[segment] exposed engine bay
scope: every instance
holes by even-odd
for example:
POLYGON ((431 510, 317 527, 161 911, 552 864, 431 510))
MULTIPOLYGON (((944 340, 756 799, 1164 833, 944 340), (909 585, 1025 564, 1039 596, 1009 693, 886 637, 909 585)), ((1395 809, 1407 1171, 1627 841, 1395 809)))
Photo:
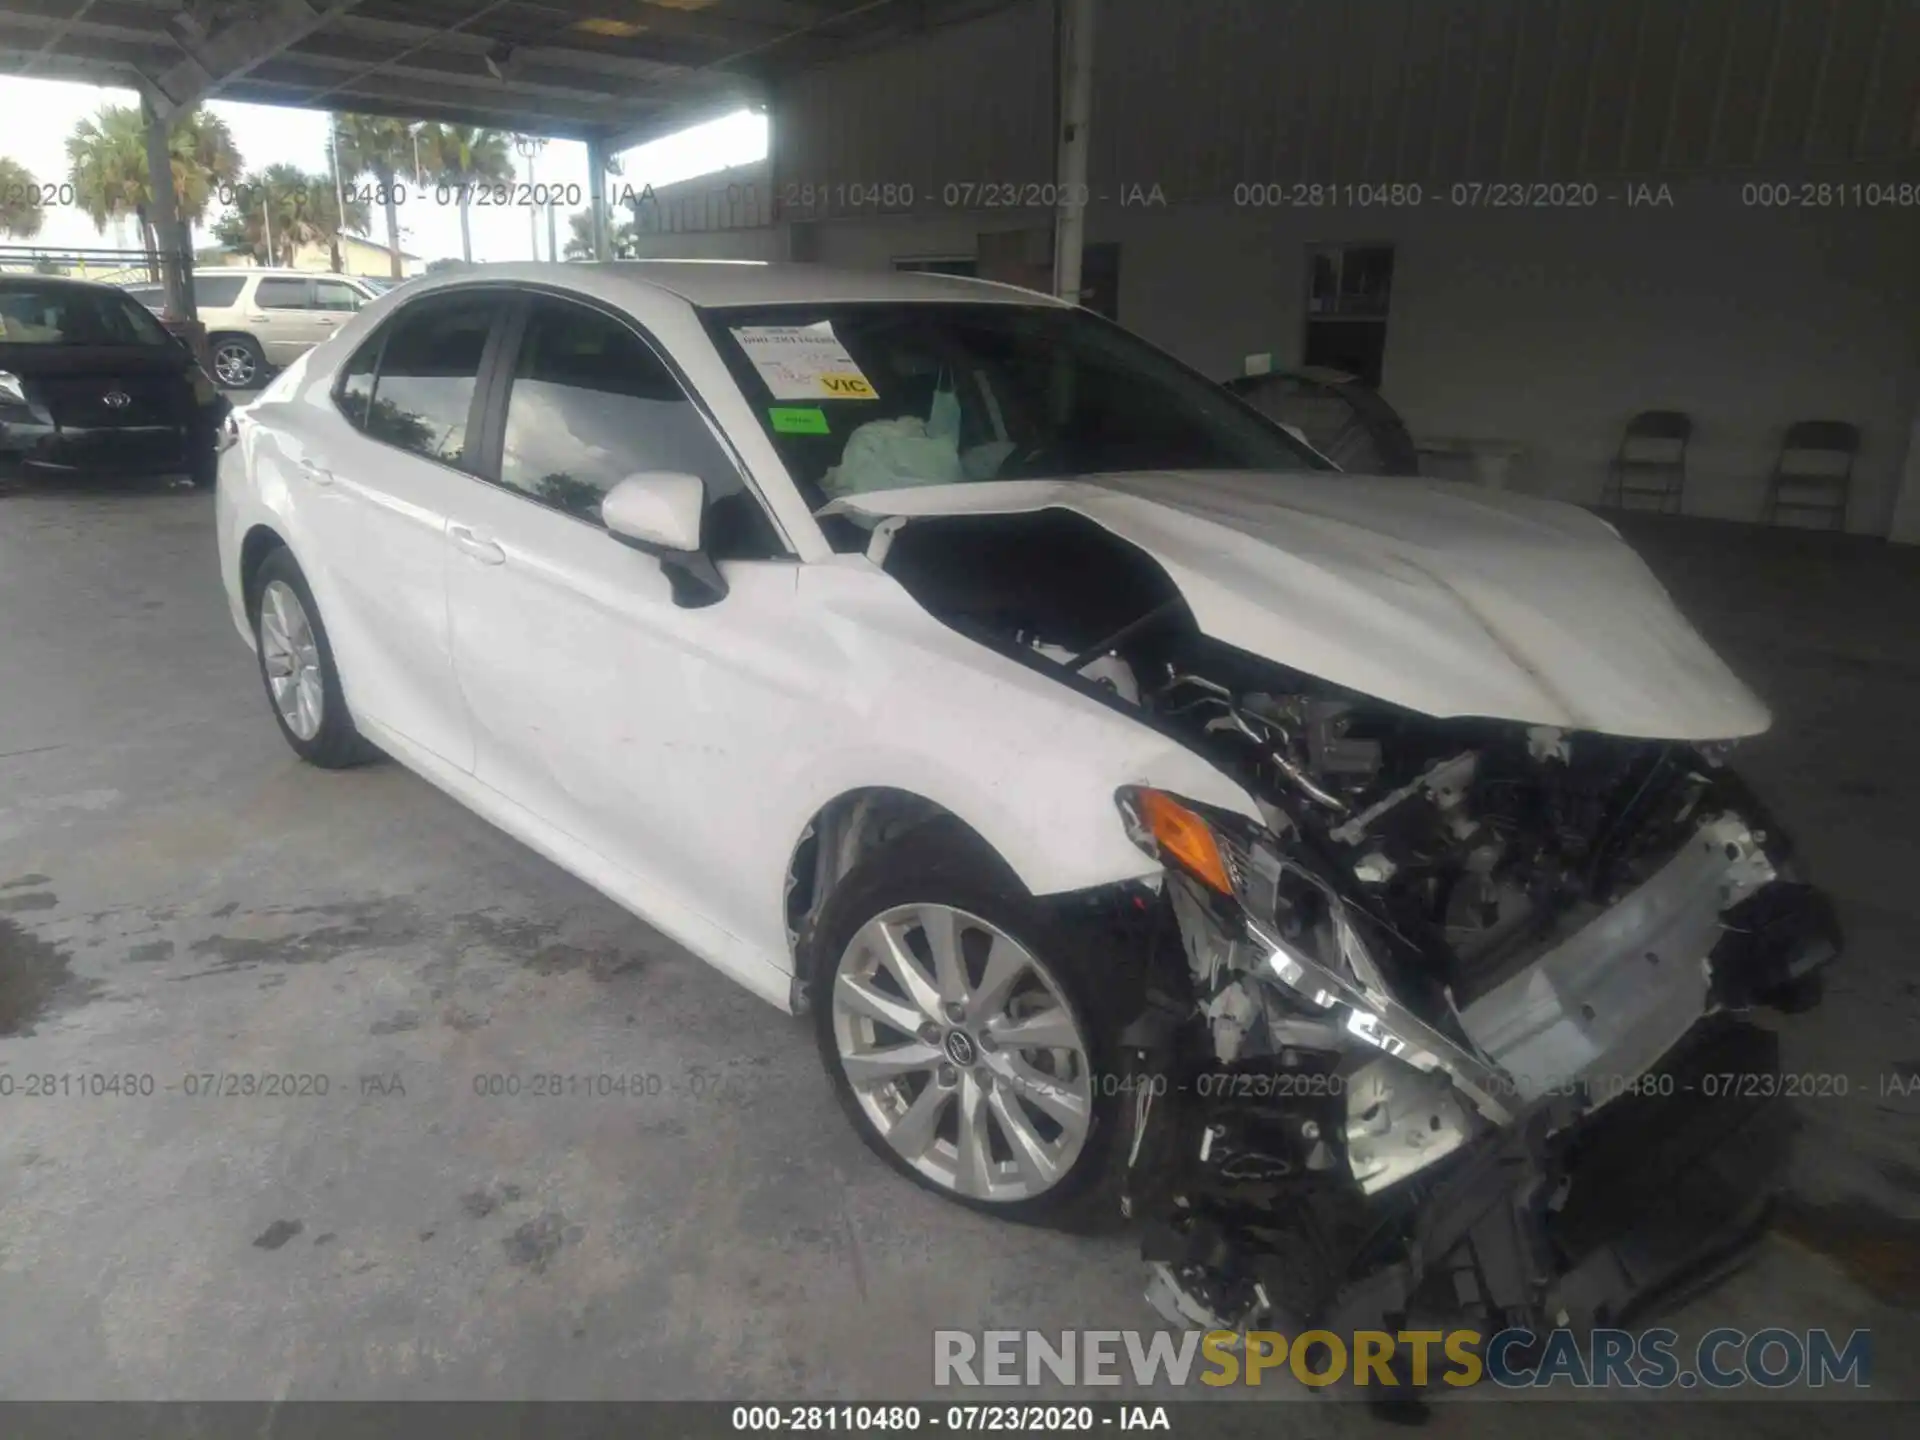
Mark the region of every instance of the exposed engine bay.
POLYGON ((1471 718, 1439 719, 1363 696, 1208 638, 1154 559, 1079 515, 1047 511, 913 521, 877 537, 873 553, 936 618, 1205 754, 1257 800, 1264 827, 1147 791, 1120 801, 1138 844, 1168 860, 1142 1013, 1130 1033, 1128 1211, 1148 1226, 1149 1298, 1176 1323, 1234 1330, 1254 1324, 1376 1326, 1462 1312, 1507 1323, 1608 1323, 1715 1264, 1752 1235, 1780 1143, 1764 1107, 1705 1096, 1688 1075, 1774 1065, 1772 1036, 1742 1021, 1749 1006, 1806 1004, 1839 943, 1831 907, 1798 877, 1784 838, 1725 763, 1724 748, 1471 718))

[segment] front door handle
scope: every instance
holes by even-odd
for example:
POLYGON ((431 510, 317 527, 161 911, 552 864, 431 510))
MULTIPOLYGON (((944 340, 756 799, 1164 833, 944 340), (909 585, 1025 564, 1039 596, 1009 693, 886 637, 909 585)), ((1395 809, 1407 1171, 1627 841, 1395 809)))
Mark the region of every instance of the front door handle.
POLYGON ((482 564, 497 565, 504 563, 505 553, 500 546, 477 535, 465 526, 450 526, 449 535, 456 547, 482 564))
POLYGON ((304 459, 299 462, 300 472, 308 479, 318 485, 331 485, 335 477, 331 471, 311 460, 304 459))

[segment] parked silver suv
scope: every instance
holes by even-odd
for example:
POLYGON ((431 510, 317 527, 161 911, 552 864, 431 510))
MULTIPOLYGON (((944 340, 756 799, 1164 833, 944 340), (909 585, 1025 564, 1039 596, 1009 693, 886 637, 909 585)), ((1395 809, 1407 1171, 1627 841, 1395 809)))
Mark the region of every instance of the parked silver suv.
MULTIPOLYGON (((272 370, 283 367, 326 338, 379 292, 358 276, 261 268, 214 268, 194 271, 197 308, 207 334, 215 381, 228 389, 250 389, 262 385, 272 370)), ((164 307, 164 289, 157 284, 126 286, 127 293, 157 312, 164 307)))

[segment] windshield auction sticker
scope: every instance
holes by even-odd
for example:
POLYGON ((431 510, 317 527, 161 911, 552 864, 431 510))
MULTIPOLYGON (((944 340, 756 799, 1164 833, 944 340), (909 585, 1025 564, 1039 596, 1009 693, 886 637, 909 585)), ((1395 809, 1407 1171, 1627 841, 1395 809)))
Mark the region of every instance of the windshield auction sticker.
POLYGON ((818 407, 770 406, 768 413, 773 428, 777 433, 826 435, 831 432, 824 412, 818 407))
POLYGON ((732 328, 731 334, 767 385, 772 398, 779 400, 878 400, 878 394, 833 331, 830 321, 806 326, 745 326, 732 328))

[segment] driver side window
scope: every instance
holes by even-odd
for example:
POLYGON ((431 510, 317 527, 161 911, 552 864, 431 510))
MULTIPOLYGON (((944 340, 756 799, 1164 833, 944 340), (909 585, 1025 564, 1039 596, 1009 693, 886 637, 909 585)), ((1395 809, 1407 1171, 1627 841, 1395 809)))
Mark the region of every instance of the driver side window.
POLYGON ((362 294, 352 286, 339 281, 321 279, 315 282, 315 308, 325 311, 348 313, 356 312, 363 302, 362 294))
POLYGON ((587 307, 541 296, 535 300, 519 350, 506 410, 499 481, 534 500, 593 524, 600 524, 600 501, 622 478, 643 471, 674 471, 694 474, 705 482, 707 505, 702 541, 714 559, 782 558, 787 552, 762 507, 670 370, 632 330, 613 318, 587 307))

